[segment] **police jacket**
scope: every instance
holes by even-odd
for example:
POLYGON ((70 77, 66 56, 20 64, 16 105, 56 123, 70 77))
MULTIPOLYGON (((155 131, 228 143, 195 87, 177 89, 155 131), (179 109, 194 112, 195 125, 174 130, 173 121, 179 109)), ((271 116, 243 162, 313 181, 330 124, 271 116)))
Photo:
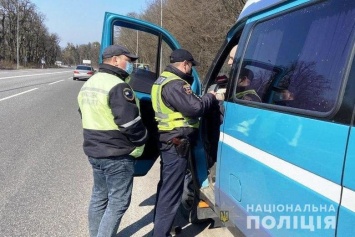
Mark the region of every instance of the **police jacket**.
MULTIPOLYGON (((177 77, 184 80, 172 80, 164 85, 161 91, 161 95, 164 105, 171 109, 171 110, 179 112, 185 117, 198 119, 200 117, 204 114, 213 106, 217 103, 218 107, 218 102, 213 94, 208 93, 201 97, 198 96, 192 92, 190 85, 193 81, 193 77, 190 75, 184 73, 179 70, 171 65, 169 65, 162 74, 163 77, 165 71, 173 74, 177 77)), ((197 129, 193 126, 183 126, 181 127, 176 127, 169 131, 165 131, 159 130, 159 140, 162 142, 166 142, 170 140, 175 137, 182 137, 193 138, 196 134, 197 129)), ((157 81, 162 80, 159 77, 157 81)), ((154 98, 152 94, 152 101, 154 98)))
POLYGON ((99 158, 114 157, 130 154, 134 156, 140 156, 137 147, 144 145, 147 139, 147 131, 142 121, 133 91, 128 84, 123 81, 129 76, 125 71, 107 64, 101 64, 99 68, 99 72, 93 75, 83 86, 78 96, 79 110, 82 116, 83 131, 84 141, 83 146, 85 154, 91 157, 99 158))

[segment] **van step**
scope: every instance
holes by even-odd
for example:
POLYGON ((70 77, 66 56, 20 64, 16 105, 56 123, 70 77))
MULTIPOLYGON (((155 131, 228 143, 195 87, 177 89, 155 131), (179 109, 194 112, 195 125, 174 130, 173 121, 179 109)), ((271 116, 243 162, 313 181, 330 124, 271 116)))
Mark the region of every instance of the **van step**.
POLYGON ((207 187, 200 189, 200 199, 206 202, 210 207, 214 207, 215 203, 215 196, 214 191, 211 187, 207 186, 207 187))
POLYGON ((214 211, 214 207, 215 203, 214 193, 213 190, 209 187, 205 187, 200 190, 200 200, 201 198, 202 202, 204 205, 200 204, 202 205, 197 208, 197 215, 198 219, 205 219, 210 218, 214 219, 219 217, 217 215, 214 211))
POLYGON ((217 214, 210 208, 209 207, 207 208, 197 208, 197 218, 200 220, 211 218, 214 219, 218 218, 217 214))

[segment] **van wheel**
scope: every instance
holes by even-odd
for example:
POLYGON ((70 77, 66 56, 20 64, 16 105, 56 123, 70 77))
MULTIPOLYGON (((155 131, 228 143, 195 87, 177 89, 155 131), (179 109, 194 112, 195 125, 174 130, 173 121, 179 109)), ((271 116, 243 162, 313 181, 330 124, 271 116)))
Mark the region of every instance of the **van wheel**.
POLYGON ((203 222, 205 220, 199 220, 197 216, 197 211, 199 199, 197 193, 197 192, 194 187, 192 175, 190 171, 191 170, 187 170, 185 177, 184 186, 184 188, 181 201, 180 206, 179 208, 180 212, 185 219, 191 223, 195 224, 203 222))

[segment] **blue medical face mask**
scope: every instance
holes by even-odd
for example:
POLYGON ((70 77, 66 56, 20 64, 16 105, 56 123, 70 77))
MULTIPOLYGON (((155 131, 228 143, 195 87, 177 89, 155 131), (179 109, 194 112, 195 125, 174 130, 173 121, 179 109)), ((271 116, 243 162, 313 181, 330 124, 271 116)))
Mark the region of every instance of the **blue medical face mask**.
POLYGON ((125 71, 130 75, 133 71, 133 63, 126 61, 126 66, 125 71))

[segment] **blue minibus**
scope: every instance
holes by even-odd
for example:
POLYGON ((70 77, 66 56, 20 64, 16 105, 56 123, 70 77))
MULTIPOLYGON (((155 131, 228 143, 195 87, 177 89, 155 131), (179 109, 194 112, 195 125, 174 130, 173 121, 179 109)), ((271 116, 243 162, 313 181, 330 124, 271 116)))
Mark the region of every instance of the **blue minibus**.
MULTIPOLYGON (((223 122, 219 124, 219 116, 214 113, 201 118, 200 136, 187 172, 183 196, 180 209, 191 222, 196 223, 209 218, 218 218, 235 236, 278 236, 282 237, 329 236, 349 237, 355 235, 355 139, 354 121, 355 113, 355 70, 354 63, 355 0, 249 0, 231 28, 214 59, 204 80, 200 79, 197 72, 193 71, 194 79, 192 89, 199 95, 211 89, 218 91, 225 90, 223 105, 223 122), (231 53, 235 51, 233 64, 227 64, 231 53)), ((135 168, 136 176, 142 176, 146 174, 159 156, 156 138, 157 129, 150 99, 151 86, 165 67, 169 64, 169 55, 173 50, 181 47, 175 38, 165 29, 145 21, 111 13, 105 13, 101 50, 112 44, 122 44, 140 56, 138 63, 149 64, 149 69, 135 68, 129 82, 140 101, 142 118, 149 130, 150 137, 142 157, 137 159, 135 168)))

